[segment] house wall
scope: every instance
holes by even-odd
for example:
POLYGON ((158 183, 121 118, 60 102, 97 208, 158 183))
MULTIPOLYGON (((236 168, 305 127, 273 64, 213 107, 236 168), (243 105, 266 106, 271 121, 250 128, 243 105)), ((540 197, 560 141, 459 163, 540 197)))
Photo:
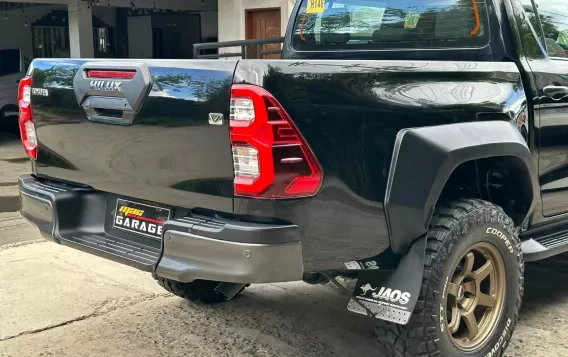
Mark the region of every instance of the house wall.
POLYGON ((26 8, 23 13, 20 9, 8 10, 7 15, 8 19, 5 19, 5 12, 0 13, 0 48, 19 48, 24 56, 31 60, 33 58, 32 31, 31 24, 47 14, 53 10, 67 10, 67 6, 59 5, 48 5, 44 6, 39 6, 31 8, 26 8), (25 26, 27 16, 28 26, 25 26))
MULTIPOLYGON (((281 34, 284 35, 290 14, 297 0, 218 0, 218 5, 212 0, 206 0, 203 6, 201 1, 193 0, 183 4, 189 8, 198 3, 201 11, 201 40, 206 43, 216 39, 219 41, 244 40, 246 35, 246 9, 281 8, 281 34)), ((52 4, 25 8, 25 14, 18 9, 8 11, 8 19, 4 21, 4 13, 0 13, 0 48, 20 48, 25 57, 33 58, 32 37, 31 24, 35 21, 53 10, 68 10, 66 5, 52 4), (27 15, 28 26, 25 25, 27 15)), ((93 14, 110 26, 116 27, 116 12, 115 3, 127 0, 112 0, 113 7, 109 8, 105 6, 93 6, 93 14)), ((157 2, 159 8, 173 8, 179 6, 179 2, 161 0, 157 2)), ((141 0, 137 1, 138 7, 152 7, 154 3, 152 0, 141 0)))
MULTIPOLYGON (((43 6, 26 7, 23 13, 20 9, 8 10, 7 15, 8 19, 4 19, 6 13, 3 10, 0 14, 0 48, 19 48, 24 56, 31 60, 33 56, 32 24, 39 19, 54 10, 67 11, 68 7, 64 5, 51 4, 43 6), (25 26, 27 16, 28 26, 25 26)), ((217 41, 218 19, 217 11, 215 11, 216 5, 212 0, 206 0, 206 6, 201 5, 201 0, 199 0, 201 21, 201 39, 196 39, 197 42, 201 41, 206 42, 217 41)), ((138 53, 137 58, 142 50, 142 56, 147 58, 152 56, 152 42, 146 40, 151 37, 151 26, 140 26, 139 31, 135 31, 136 25, 132 29, 128 45, 132 45, 132 42, 143 42, 148 44, 147 49, 141 50, 139 49, 145 46, 134 46, 134 53, 138 53)), ((92 14, 109 26, 116 28, 117 19, 116 14, 117 9, 114 7, 100 6, 92 6, 92 14)), ((158 8, 163 8, 166 4, 160 0, 158 8)), ((194 26, 189 26, 187 30, 195 32, 194 26)), ((153 2, 148 0, 147 5, 152 6, 153 2)), ((191 50, 186 56, 191 56, 191 50)), ((110 40, 116 42, 116 38, 110 40)), ((172 1, 170 5, 175 5, 172 1)))
MULTIPOLYGON (((37 20, 55 10, 67 11, 69 9, 64 5, 45 5, 25 8, 23 13, 20 9, 9 10, 5 20, 6 12, 0 13, 0 48, 19 48, 25 57, 33 60, 32 24, 37 20), (25 26, 27 20, 28 26, 25 26)), ((93 14, 111 27, 115 27, 116 21, 116 9, 104 7, 93 7, 93 14)))
POLYGON ((244 40, 246 34, 245 30, 246 20, 245 12, 250 9, 277 8, 281 8, 281 28, 282 36, 285 34, 288 21, 296 0, 218 0, 219 25, 218 25, 219 41, 244 40))

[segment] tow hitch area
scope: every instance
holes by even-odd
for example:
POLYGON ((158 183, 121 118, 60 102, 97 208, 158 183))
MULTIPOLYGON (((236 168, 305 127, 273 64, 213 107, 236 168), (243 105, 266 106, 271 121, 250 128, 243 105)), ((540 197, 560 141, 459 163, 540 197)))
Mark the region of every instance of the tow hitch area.
POLYGON ((406 255, 401 260, 397 268, 391 272, 383 272, 375 270, 361 270, 353 294, 347 307, 349 311, 365 315, 370 315, 376 318, 404 325, 408 323, 417 302, 421 287, 423 274, 426 243, 426 238, 424 237, 414 243, 406 255))

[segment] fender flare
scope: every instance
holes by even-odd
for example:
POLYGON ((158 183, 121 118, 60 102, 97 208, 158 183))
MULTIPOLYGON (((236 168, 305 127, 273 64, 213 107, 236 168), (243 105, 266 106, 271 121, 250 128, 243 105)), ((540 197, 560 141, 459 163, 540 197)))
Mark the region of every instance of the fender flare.
POLYGON ((513 156, 521 161, 529 192, 532 201, 524 219, 529 216, 538 200, 539 187, 537 173, 531 153, 523 137, 513 123, 508 121, 483 121, 443 125, 402 130, 397 135, 387 182, 384 204, 392 249, 395 253, 404 254, 415 240, 427 232, 436 203, 450 175, 460 164, 472 160, 492 157, 513 156))

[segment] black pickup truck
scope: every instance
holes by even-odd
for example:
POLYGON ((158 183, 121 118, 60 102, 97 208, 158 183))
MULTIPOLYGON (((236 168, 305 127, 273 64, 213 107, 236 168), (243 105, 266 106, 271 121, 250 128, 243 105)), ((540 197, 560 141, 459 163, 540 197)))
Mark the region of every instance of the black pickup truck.
POLYGON ((38 227, 46 239, 146 270, 168 291, 188 299, 212 302, 228 301, 250 284, 302 280, 308 283, 334 282, 351 295, 347 309, 372 317, 384 356, 502 356, 514 330, 522 300, 524 261, 535 261, 568 251, 568 54, 568 3, 564 0, 297 0, 283 45, 283 60, 123 60, 35 59, 19 88, 20 126, 23 144, 31 159, 33 173, 20 178, 22 215, 38 227), (337 277, 357 279, 351 291, 337 277))

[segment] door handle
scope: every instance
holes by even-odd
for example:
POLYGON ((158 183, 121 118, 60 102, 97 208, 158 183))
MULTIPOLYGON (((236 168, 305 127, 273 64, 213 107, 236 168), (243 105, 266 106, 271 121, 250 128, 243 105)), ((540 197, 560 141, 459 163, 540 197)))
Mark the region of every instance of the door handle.
POLYGON ((544 87, 543 92, 552 97, 559 95, 567 96, 568 94, 568 86, 557 86, 552 85, 544 87))

